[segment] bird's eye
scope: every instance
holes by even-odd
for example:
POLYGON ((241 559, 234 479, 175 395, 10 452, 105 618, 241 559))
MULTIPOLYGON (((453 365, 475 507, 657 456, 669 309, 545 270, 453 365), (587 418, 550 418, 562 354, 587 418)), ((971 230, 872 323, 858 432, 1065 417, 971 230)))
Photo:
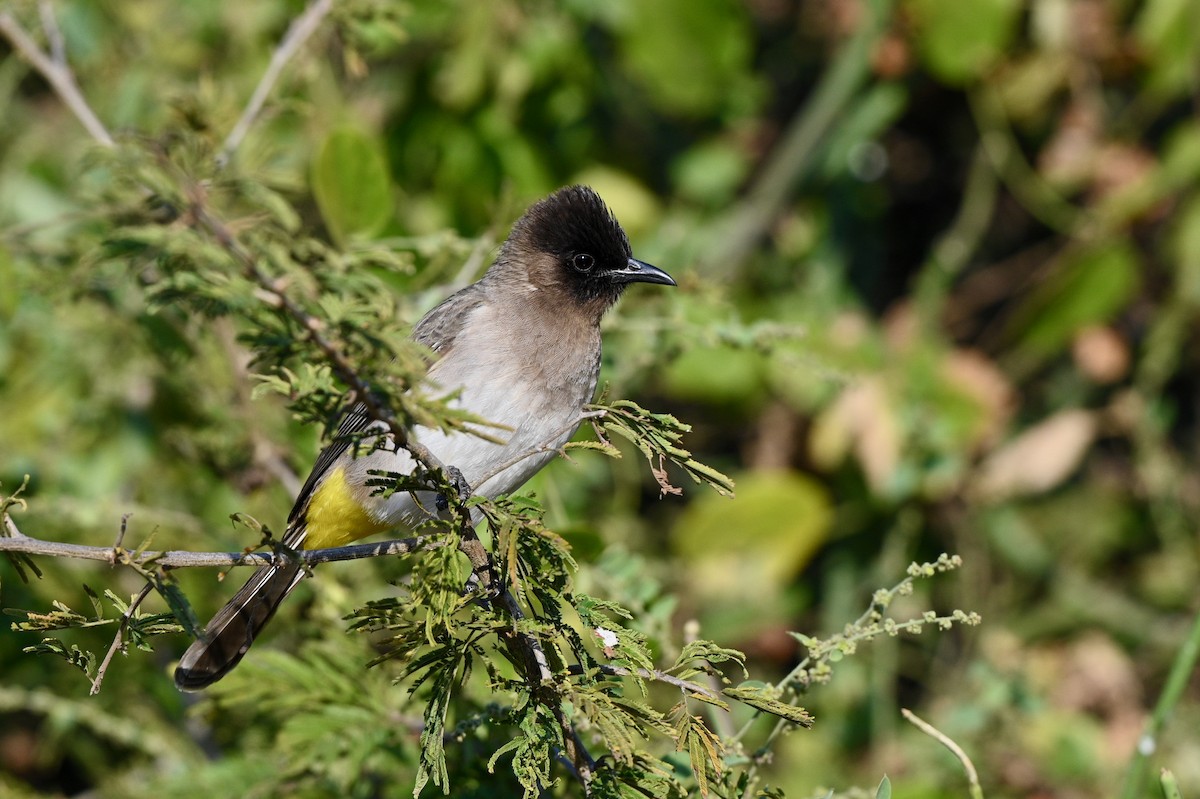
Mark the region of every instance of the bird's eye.
POLYGON ((580 272, 588 272, 595 266, 595 260, 593 256, 587 253, 578 253, 572 256, 571 263, 573 268, 580 272))

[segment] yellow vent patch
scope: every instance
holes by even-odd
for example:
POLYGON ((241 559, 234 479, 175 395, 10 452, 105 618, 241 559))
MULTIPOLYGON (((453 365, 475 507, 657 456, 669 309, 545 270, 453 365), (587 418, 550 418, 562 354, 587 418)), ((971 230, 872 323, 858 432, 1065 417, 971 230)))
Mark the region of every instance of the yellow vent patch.
POLYGON ((307 535, 303 543, 304 549, 320 549, 345 545, 361 538, 387 530, 389 526, 372 517, 354 496, 346 480, 343 468, 339 467, 332 471, 314 492, 306 514, 307 535))

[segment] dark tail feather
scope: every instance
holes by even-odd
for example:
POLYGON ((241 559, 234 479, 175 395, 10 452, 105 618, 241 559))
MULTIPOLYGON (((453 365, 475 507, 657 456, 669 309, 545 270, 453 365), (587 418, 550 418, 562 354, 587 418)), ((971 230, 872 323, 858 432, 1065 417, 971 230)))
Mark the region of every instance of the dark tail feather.
POLYGON ((303 577, 305 571, 298 565, 261 567, 227 604, 209 622, 200 638, 186 651, 175 671, 175 684, 182 691, 195 691, 203 689, 222 678, 238 664, 258 635, 273 616, 277 608, 303 577))

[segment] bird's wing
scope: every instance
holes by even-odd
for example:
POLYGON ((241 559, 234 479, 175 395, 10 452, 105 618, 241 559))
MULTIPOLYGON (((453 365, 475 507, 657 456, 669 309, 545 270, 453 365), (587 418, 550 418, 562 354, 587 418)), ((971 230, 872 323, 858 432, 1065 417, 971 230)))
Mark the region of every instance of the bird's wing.
MULTIPOLYGON (((288 530, 283 540, 286 545, 295 547, 301 542, 304 531, 304 516, 311 497, 322 479, 338 459, 358 438, 370 425, 372 421, 368 415, 364 404, 360 402, 354 404, 343 418, 333 439, 319 454, 306 481, 298 494, 288 519, 288 530)), ((370 446, 368 442, 362 446, 370 446)))
POLYGON ((487 290, 478 282, 456 292, 424 316, 415 327, 412 336, 415 341, 431 349, 440 357, 444 357, 453 347, 457 338, 474 310, 487 301, 487 290))
MULTIPOLYGON (((321 451, 305 483, 297 496, 288 520, 288 529, 284 539, 284 544, 295 547, 303 540, 305 514, 312 495, 326 474, 347 450, 373 423, 362 403, 356 403, 347 412, 330 444, 321 451)), ((470 312, 486 301, 486 291, 478 284, 472 284, 449 297, 423 317, 413 330, 412 338, 432 350, 439 358, 445 356, 452 348, 470 312)), ((371 442, 367 441, 363 446, 369 447, 371 442)))

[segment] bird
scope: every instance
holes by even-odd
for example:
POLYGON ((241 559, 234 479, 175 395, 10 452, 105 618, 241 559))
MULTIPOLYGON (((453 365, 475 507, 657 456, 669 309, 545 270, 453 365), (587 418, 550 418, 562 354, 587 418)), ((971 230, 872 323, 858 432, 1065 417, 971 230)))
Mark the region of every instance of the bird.
MULTIPOLYGON (((632 282, 676 286, 668 272, 633 257, 628 237, 610 209, 591 187, 572 184, 536 202, 518 219, 483 278, 448 297, 416 323, 411 337, 433 353, 425 387, 456 394, 455 405, 496 426, 487 430, 492 440, 464 431, 445 431, 417 426, 410 434, 478 495, 490 498, 516 490, 551 460, 579 427, 583 407, 594 395, 601 363, 600 321, 632 282)), ((437 513, 431 495, 404 491, 384 495, 368 485, 374 471, 410 474, 417 464, 406 449, 392 445, 372 447, 364 436, 391 438, 385 427, 358 402, 345 414, 333 439, 319 454, 291 509, 282 543, 293 550, 341 546, 367 536, 399 528, 411 528, 437 513)), ((175 684, 182 691, 199 691, 221 679, 240 662, 257 636, 306 573, 299 563, 282 563, 261 567, 212 619, 182 657, 175 671, 175 684)))

